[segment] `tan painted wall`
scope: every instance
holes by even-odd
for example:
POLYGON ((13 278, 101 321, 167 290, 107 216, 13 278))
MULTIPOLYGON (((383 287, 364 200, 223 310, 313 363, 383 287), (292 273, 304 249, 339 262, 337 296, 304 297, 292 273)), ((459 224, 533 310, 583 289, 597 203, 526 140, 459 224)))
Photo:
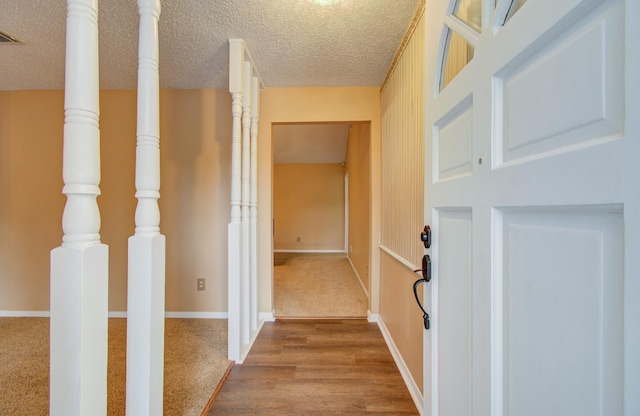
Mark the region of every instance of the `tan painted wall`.
POLYGON ((345 215, 344 167, 340 164, 275 164, 274 168, 273 195, 274 218, 275 222, 274 250, 306 250, 310 251, 335 250, 344 251, 345 215))
POLYGON ((167 237, 167 297, 166 306, 168 311, 227 311, 227 227, 230 219, 231 145, 231 98, 227 90, 162 90, 161 101, 161 141, 165 145, 162 160, 162 176, 160 208, 164 216, 160 226, 167 237), (198 276, 206 279, 206 290, 198 292, 195 287, 198 276))
POLYGON ((422 230, 424 223, 424 100, 424 43, 422 39, 424 31, 424 19, 421 19, 400 60, 381 95, 382 129, 382 192, 385 197, 382 206, 381 244, 410 263, 419 265, 424 249, 419 239, 414 237, 422 230))
POLYGON ((403 358, 416 384, 422 392, 423 380, 423 349, 422 334, 424 330, 422 314, 414 299, 412 288, 414 281, 420 277, 411 271, 385 252, 381 252, 381 316, 387 328, 392 335, 395 343, 403 358))
POLYGON ((382 156, 383 175, 381 184, 384 197, 382 204, 381 245, 403 260, 403 264, 385 252, 381 255, 381 295, 380 316, 387 326, 417 385, 422 387, 423 339, 422 313, 415 302, 412 290, 413 282, 419 277, 411 271, 418 268, 424 249, 418 238, 424 222, 424 168, 424 54, 423 39, 425 30, 423 16, 419 21, 394 71, 381 94, 382 156))
POLYGON ((271 225, 273 214, 271 203, 273 174, 272 151, 272 136, 271 127, 273 123, 288 122, 338 122, 371 121, 371 174, 373 185, 371 199, 371 212, 372 224, 370 232, 370 241, 377 244, 371 244, 370 273, 372 282, 370 308, 372 312, 377 313, 378 309, 379 267, 379 252, 377 245, 379 238, 379 227, 380 197, 379 190, 380 174, 380 110, 379 89, 375 87, 311 87, 307 88, 267 88, 261 92, 261 110, 259 126, 260 144, 258 151, 258 174, 259 178, 258 189, 259 250, 260 308, 261 312, 271 312, 273 308, 273 243, 271 225))
MULTIPOLYGON (((161 95, 161 232, 167 236, 166 277, 166 307, 168 311, 227 311, 227 265, 226 232, 229 219, 230 148, 231 126, 229 93, 224 90, 162 90, 161 95), (207 278, 207 291, 196 292, 196 277, 207 278)), ((0 93, 0 310, 49 310, 49 251, 61 244, 61 218, 65 200, 62 191, 63 91, 18 91, 0 93)), ((109 91, 101 91, 101 195, 98 200, 102 218, 101 238, 109 247, 109 308, 113 311, 126 311, 127 238, 133 234, 135 205, 134 186, 136 103, 136 91, 109 91)))
POLYGON ((370 123, 353 123, 349 137, 345 167, 348 173, 349 187, 348 205, 349 209, 348 238, 348 255, 363 285, 368 293, 370 286, 369 266, 370 250, 370 198, 371 192, 370 169, 370 123))
POLYGON ((0 92, 0 299, 0 310, 49 311, 49 251, 61 243, 61 218, 65 199, 62 193, 62 149, 63 113, 63 94, 58 91, 46 92, 31 91, 27 92, 0 92))

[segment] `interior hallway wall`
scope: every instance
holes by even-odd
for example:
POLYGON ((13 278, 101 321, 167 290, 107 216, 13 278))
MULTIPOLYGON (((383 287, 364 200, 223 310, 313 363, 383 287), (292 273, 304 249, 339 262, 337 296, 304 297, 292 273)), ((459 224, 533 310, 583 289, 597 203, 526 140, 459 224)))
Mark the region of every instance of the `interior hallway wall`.
POLYGON ((344 169, 341 163, 299 164, 274 164, 273 196, 274 216, 274 250, 337 251, 344 251, 344 210, 345 206, 344 169))
POLYGON ((62 91, 7 91, 0 93, 0 310, 49 311, 49 251, 61 243, 61 221, 65 198, 62 194, 62 140, 64 116, 62 91))
MULTIPOLYGON (((228 90, 161 90, 160 100, 161 116, 160 144, 161 150, 161 231, 167 238, 166 273, 166 311, 195 312, 227 312, 227 226, 230 210, 231 102, 228 90), (207 279, 207 291, 196 291, 196 280, 199 276, 207 279)), ((0 311, 49 311, 49 251, 60 245, 62 237, 61 221, 65 198, 62 194, 62 151, 64 114, 64 91, 0 91, 0 311)), ((101 196, 97 197, 102 219, 101 240, 109 246, 109 311, 125 311, 127 291, 127 240, 134 233, 135 191, 134 180, 136 133, 136 90, 102 90, 100 94, 101 162, 101 196)))
POLYGON ((412 289, 413 283, 419 276, 411 271, 420 267, 424 248, 418 237, 424 225, 424 82, 424 16, 419 21, 396 67, 381 93, 382 133, 382 193, 385 197, 382 202, 381 247, 384 252, 381 256, 381 299, 380 314, 410 370, 417 386, 422 390, 423 368, 423 325, 422 314, 415 302, 412 289))
POLYGON ((370 157, 370 123, 353 123, 348 140, 345 168, 348 173, 349 186, 348 205, 349 209, 348 232, 348 255, 366 291, 370 290, 369 262, 370 254, 370 225, 371 189, 370 170, 371 166, 370 157))

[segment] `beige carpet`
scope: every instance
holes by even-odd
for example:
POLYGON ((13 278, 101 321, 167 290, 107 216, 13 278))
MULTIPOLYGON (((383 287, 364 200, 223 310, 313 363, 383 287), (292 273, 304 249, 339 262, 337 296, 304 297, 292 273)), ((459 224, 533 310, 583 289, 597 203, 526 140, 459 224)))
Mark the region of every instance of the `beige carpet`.
MULTIPOLYGON (((231 362, 227 361, 227 321, 207 319, 166 319, 165 324, 165 367, 164 414, 174 416, 200 415, 231 362)), ((0 415, 23 416, 48 415, 49 391, 49 318, 0 318, 0 415)), ((109 319, 108 409, 108 416, 125 415, 126 319, 109 319)))
POLYGON ((318 318, 331 317, 367 317, 368 299, 345 254, 274 253, 274 303, 276 317, 314 317, 318 318))

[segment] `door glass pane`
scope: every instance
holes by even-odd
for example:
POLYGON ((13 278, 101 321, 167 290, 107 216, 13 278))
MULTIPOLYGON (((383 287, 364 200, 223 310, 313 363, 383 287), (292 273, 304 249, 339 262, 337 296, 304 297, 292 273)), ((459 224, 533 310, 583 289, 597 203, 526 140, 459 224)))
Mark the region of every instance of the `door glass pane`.
POLYGON ((481 29, 482 21, 482 0, 458 0, 455 7, 453 14, 457 17, 465 22, 478 31, 482 30, 481 29))
POLYGON ((528 0, 513 0, 512 5, 511 5, 506 17, 505 22, 509 20, 526 2, 528 0))
POLYGON ((447 42, 445 48, 442 69, 440 76, 440 90, 444 89, 448 83, 472 60, 474 53, 474 48, 462 37, 450 29, 448 29, 447 36, 447 42))

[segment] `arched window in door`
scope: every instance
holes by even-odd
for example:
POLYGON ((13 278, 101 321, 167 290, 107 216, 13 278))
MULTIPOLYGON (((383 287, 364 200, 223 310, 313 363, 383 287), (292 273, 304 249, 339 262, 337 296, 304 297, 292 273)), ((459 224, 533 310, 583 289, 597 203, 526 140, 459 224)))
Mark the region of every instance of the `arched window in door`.
POLYGON ((439 77, 438 83, 440 91, 446 87, 473 58, 474 52, 474 44, 482 28, 482 0, 453 0, 449 10, 449 14, 445 20, 445 25, 443 29, 443 37, 441 43, 441 70, 438 71, 439 77))
POLYGON ((441 57, 438 61, 440 66, 437 83, 438 91, 442 91, 473 58, 476 43, 483 26, 483 10, 495 11, 492 21, 494 26, 503 26, 528 0, 491 0, 483 3, 483 0, 452 0, 448 15, 445 19, 440 50, 441 57))

